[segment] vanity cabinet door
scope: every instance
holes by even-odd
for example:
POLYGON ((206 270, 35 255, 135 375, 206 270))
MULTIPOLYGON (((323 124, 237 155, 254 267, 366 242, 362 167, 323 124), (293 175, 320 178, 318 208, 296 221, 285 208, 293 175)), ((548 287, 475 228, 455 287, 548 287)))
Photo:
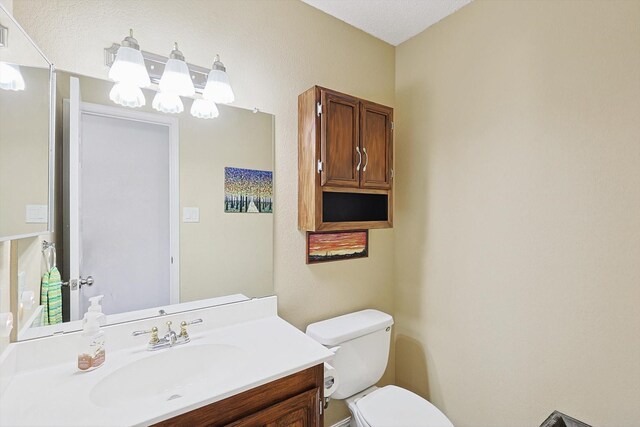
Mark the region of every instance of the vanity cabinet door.
POLYGON ((241 419, 227 426, 228 427, 316 427, 320 427, 320 414, 318 406, 320 399, 320 390, 317 388, 297 395, 254 414, 241 419))
POLYGON ((359 187, 360 171, 362 164, 362 155, 359 145, 359 99, 323 89, 321 93, 321 162, 321 186, 330 186, 354 188, 359 187))
POLYGON ((388 107, 362 100, 360 113, 361 127, 361 150, 363 154, 363 163, 360 186, 363 188, 391 189, 391 169, 393 164, 392 157, 393 153, 392 142, 392 135, 393 109, 388 107))

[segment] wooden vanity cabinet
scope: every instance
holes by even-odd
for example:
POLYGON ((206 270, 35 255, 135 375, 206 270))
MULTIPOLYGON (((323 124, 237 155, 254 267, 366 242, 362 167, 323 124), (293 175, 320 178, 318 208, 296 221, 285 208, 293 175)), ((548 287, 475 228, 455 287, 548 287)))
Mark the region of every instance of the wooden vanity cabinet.
POLYGON ((388 107, 318 86, 314 86, 300 95, 298 101, 298 161, 299 177, 298 200, 298 229, 309 231, 320 231, 383 228, 392 228, 393 154, 393 109, 388 107))
POLYGON ((203 407, 161 422, 155 426, 206 426, 251 427, 263 426, 274 427, 323 427, 323 379, 324 369, 322 364, 313 367, 230 397, 203 407))

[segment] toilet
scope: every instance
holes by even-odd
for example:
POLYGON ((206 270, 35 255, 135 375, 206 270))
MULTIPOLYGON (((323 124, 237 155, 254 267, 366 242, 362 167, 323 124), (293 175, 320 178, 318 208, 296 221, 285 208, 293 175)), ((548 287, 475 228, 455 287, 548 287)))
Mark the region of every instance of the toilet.
POLYGON ((388 359, 393 318, 389 315, 377 310, 368 309, 310 324, 306 330, 306 334, 335 353, 335 357, 331 363, 335 369, 339 382, 331 397, 336 399, 345 400, 351 413, 351 427, 454 427, 449 419, 437 408, 427 400, 403 388, 391 385, 379 388, 373 385, 381 379, 386 368, 388 359))

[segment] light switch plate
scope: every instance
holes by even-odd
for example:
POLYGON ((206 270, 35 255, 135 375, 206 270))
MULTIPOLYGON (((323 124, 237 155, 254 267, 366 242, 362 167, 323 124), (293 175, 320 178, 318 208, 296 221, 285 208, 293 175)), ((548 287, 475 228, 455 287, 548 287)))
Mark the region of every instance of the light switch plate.
POLYGON ((198 223, 199 221, 199 208, 197 207, 184 207, 183 210, 183 222, 186 223, 198 223))
POLYGON ((25 223, 48 223, 48 205, 26 205, 25 212, 25 223))

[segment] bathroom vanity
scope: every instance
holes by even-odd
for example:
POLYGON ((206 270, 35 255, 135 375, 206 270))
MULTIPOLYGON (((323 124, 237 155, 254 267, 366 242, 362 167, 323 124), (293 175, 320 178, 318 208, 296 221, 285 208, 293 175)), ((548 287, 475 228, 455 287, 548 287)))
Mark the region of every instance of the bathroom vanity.
POLYGON ((11 344, 0 358, 0 425, 23 426, 66 425, 70 426, 179 425, 290 425, 321 426, 323 419, 323 364, 333 356, 331 352, 277 316, 277 297, 263 298, 104 327, 107 338, 107 352, 105 365, 91 372, 78 372, 76 365, 76 347, 79 337, 77 332, 11 344), (149 335, 133 336, 131 332, 158 327, 161 331, 169 320, 174 324, 202 318, 202 323, 189 326, 190 343, 150 352, 147 347, 149 335))
POLYGON ((158 423, 157 426, 209 425, 253 426, 257 425, 298 426, 322 426, 323 405, 322 400, 323 365, 318 365, 217 402, 158 423))

